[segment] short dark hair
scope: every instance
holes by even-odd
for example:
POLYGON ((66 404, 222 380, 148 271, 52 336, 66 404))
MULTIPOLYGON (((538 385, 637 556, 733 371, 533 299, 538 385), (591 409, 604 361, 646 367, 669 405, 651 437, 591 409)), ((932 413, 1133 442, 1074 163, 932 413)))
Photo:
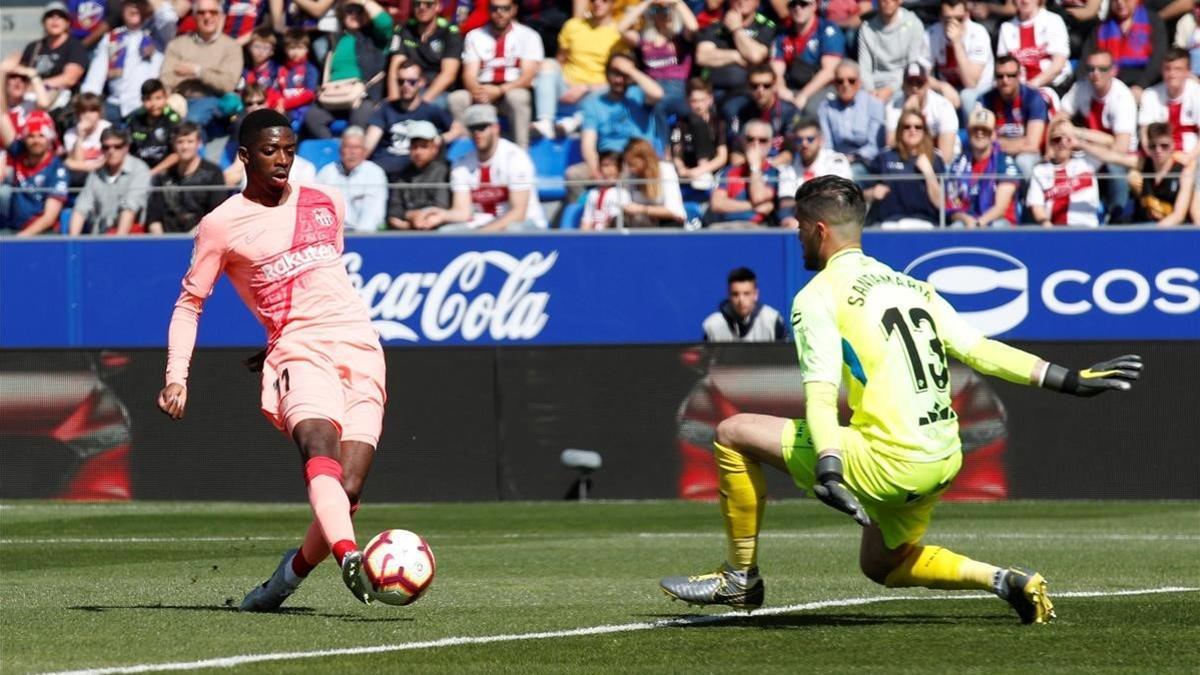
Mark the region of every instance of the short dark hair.
POLYGON ((1148 125, 1146 129, 1146 134, 1147 140, 1166 137, 1174 138, 1172 125, 1167 122, 1156 122, 1148 125))
POLYGON ((695 91, 704 91, 710 93, 713 91, 713 87, 711 83, 702 77, 695 76, 688 79, 686 85, 686 90, 689 95, 695 91))
POLYGON ((291 125, 288 118, 275 110, 268 108, 262 108, 247 115, 242 121, 238 136, 238 142, 240 146, 247 147, 256 139, 261 131, 273 128, 284 127, 291 131, 291 125))
POLYGON ((1001 56, 997 56, 993 67, 997 67, 1004 64, 1011 63, 1015 64, 1020 68, 1020 62, 1011 54, 1006 54, 1001 56))
POLYGON ((86 112, 98 112, 103 110, 104 101, 97 94, 86 92, 75 96, 73 103, 73 110, 77 115, 86 112))
POLYGON ((201 140, 203 140, 202 127, 195 122, 188 120, 183 120, 175 128, 172 138, 173 140, 183 136, 194 134, 200 135, 201 140))
POLYGON ((820 123, 817 118, 809 116, 801 116, 793 128, 797 131, 810 128, 820 128, 820 123))
POLYGON ((757 282, 757 277, 754 271, 748 267, 742 266, 734 269, 730 272, 727 278, 727 283, 732 284, 736 282, 757 282))
POLYGON ((1163 63, 1179 60, 1190 60, 1190 56, 1188 51, 1175 45, 1165 50, 1163 59, 1163 63))
POLYGON ((850 180, 835 175, 825 175, 804 182, 795 194, 795 218, 801 222, 813 222, 820 221, 832 226, 854 224, 861 227, 865 221, 866 207, 863 193, 857 184, 850 180))
POLYGON ((123 128, 120 128, 116 126, 110 126, 105 128, 100 137, 101 143, 103 143, 108 140, 117 139, 121 141, 123 145, 128 145, 130 141, 130 137, 128 131, 123 128))
POLYGON ((773 83, 778 77, 770 64, 765 62, 753 66, 748 70, 747 77, 747 83, 754 75, 766 75, 770 77, 773 83))
POLYGON ((966 0, 941 0, 940 6, 944 6, 955 7, 964 4, 966 0))
POLYGON ((161 91, 165 92, 166 90, 165 86, 161 80, 154 78, 146 80, 141 86, 141 97, 143 100, 147 98, 151 95, 161 91))
POLYGON ((615 161, 619 167, 621 166, 623 161, 623 153, 618 151, 609 150, 607 151, 603 151, 598 154, 598 163, 606 161, 615 161))
POLYGON ((310 48, 311 42, 308 32, 301 28, 295 27, 290 27, 284 34, 283 39, 283 43, 285 50, 297 46, 302 46, 306 48, 310 48))

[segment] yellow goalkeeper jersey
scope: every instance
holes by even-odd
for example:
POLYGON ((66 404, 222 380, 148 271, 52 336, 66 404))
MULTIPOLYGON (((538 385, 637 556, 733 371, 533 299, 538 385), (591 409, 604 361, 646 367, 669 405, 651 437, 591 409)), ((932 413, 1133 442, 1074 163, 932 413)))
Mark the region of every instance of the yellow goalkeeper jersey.
POLYGON ((899 273, 855 248, 841 251, 795 296, 791 315, 803 382, 827 382, 839 387, 846 378, 853 415, 849 424, 863 435, 875 451, 898 460, 912 462, 937 462, 960 451, 957 416, 951 406, 951 386, 947 355, 962 359, 984 336, 966 324, 929 284, 899 273))

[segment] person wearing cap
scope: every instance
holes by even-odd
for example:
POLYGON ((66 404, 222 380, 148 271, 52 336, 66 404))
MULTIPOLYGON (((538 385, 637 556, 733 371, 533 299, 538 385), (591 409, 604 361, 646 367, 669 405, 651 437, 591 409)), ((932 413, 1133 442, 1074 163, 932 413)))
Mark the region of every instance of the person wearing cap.
POLYGON ((33 69, 31 79, 45 87, 54 99, 53 107, 57 108, 68 104, 73 90, 78 86, 84 75, 88 60, 87 48, 70 34, 71 21, 69 11, 64 3, 55 1, 48 4, 42 15, 44 37, 28 44, 20 54, 11 54, 3 63, 10 72, 15 65, 27 66, 33 69))
POLYGON ((19 140, 9 115, 0 115, 0 139, 8 150, 8 166, 2 182, 11 192, 6 209, 0 212, 0 232, 15 231, 18 236, 29 236, 56 231, 61 211, 68 198, 68 172, 55 152, 56 132, 54 124, 48 113, 37 109, 25 120, 23 135, 19 140))
POLYGON ((142 86, 146 81, 158 77, 161 71, 170 23, 176 15, 170 2, 161 3, 158 10, 153 10, 147 0, 122 0, 123 25, 104 34, 93 51, 92 58, 80 91, 105 96, 105 118, 116 124, 137 110, 142 102, 142 86))
POLYGON ((403 184, 390 190, 387 210, 388 226, 394 229, 430 230, 436 228, 427 217, 431 212, 448 210, 452 203, 451 193, 448 186, 450 179, 450 165, 441 154, 440 131, 429 121, 415 120, 409 123, 407 130, 409 145, 409 163, 398 175, 395 182, 403 184))
POLYGON ((476 149, 454 163, 451 172, 452 203, 450 208, 430 210, 424 222, 429 227, 452 226, 456 229, 472 229, 482 231, 545 229, 547 224, 536 189, 536 173, 528 153, 513 142, 500 138, 498 118, 495 107, 488 104, 475 104, 465 109, 462 118, 476 149))
POLYGON ((927 69, 923 64, 914 62, 906 65, 902 89, 894 95, 887 108, 886 127, 889 132, 887 138, 887 145, 895 147, 894 128, 902 110, 913 108, 921 112, 935 141, 935 146, 945 161, 957 156, 956 147, 958 141, 959 121, 958 112, 950 102, 938 93, 931 90, 927 69))
POLYGON ((969 146, 949 167, 950 178, 946 185, 947 218, 949 223, 969 228, 984 227, 1010 227, 1017 222, 1015 195, 1022 177, 1013 159, 1002 151, 996 141, 996 121, 994 113, 984 108, 977 108, 968 117, 969 146))
POLYGON ((317 173, 317 180, 319 184, 340 189, 345 199, 345 226, 347 231, 366 232, 378 231, 384 223, 388 196, 388 177, 380 166, 366 158, 365 133, 361 128, 352 126, 344 130, 340 139, 340 160, 327 165, 317 173))
POLYGON ((901 0, 879 0, 877 13, 863 24, 857 36, 858 57, 864 89, 885 103, 900 89, 907 64, 927 59, 924 28, 919 18, 911 11, 901 6, 901 0))
POLYGON ((174 38, 167 46, 160 79, 172 94, 178 94, 188 100, 186 118, 203 126, 222 116, 222 97, 233 92, 243 72, 244 60, 243 51, 234 39, 223 33, 225 15, 220 0, 196 0, 192 12, 196 19, 196 32, 174 38))
POLYGON ((92 235, 109 234, 126 235, 142 229, 137 219, 145 214, 151 181, 150 169, 143 161, 129 154, 130 138, 126 130, 109 127, 101 135, 104 162, 99 169, 89 175, 82 191, 76 199, 69 225, 69 234, 76 237, 86 230, 92 235))
POLYGON ((446 145, 463 133, 447 110, 425 100, 426 80, 420 65, 413 60, 396 70, 398 94, 396 99, 383 102, 370 118, 365 137, 366 148, 372 161, 384 169, 393 181, 410 162, 409 151, 410 141, 409 128, 418 121, 428 123, 435 127, 446 145))

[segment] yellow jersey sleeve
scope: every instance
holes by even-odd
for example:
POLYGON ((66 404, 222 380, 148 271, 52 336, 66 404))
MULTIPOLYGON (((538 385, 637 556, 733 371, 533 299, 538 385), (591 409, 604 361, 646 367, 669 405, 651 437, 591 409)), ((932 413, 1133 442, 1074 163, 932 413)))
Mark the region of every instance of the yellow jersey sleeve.
POLYGON ((791 318, 796 348, 802 375, 802 382, 825 382, 840 386, 842 365, 841 352, 841 338, 833 308, 831 290, 817 278, 803 289, 794 300, 791 318))

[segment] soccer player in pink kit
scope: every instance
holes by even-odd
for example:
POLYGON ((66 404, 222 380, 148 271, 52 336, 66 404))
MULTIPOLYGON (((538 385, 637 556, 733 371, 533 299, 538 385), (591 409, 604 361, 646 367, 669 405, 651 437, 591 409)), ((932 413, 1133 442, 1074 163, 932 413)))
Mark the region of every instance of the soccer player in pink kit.
POLYGON ((295 591, 304 577, 332 551, 341 566, 343 580, 356 598, 365 603, 371 602, 351 519, 378 441, 385 398, 385 366, 382 349, 363 302, 355 293, 342 263, 344 204, 341 194, 323 187, 288 183, 288 176, 298 143, 286 117, 266 108, 247 115, 240 128, 238 158, 246 167, 247 187, 204 217, 198 226, 192 259, 171 319, 165 384, 157 405, 174 420, 183 418, 187 397, 186 380, 202 306, 224 271, 243 301, 267 331, 268 342, 262 367, 262 411, 277 427, 293 439, 302 454, 309 500, 315 517, 300 548, 286 552, 271 578, 247 594, 240 608, 246 611, 274 611, 295 591))

